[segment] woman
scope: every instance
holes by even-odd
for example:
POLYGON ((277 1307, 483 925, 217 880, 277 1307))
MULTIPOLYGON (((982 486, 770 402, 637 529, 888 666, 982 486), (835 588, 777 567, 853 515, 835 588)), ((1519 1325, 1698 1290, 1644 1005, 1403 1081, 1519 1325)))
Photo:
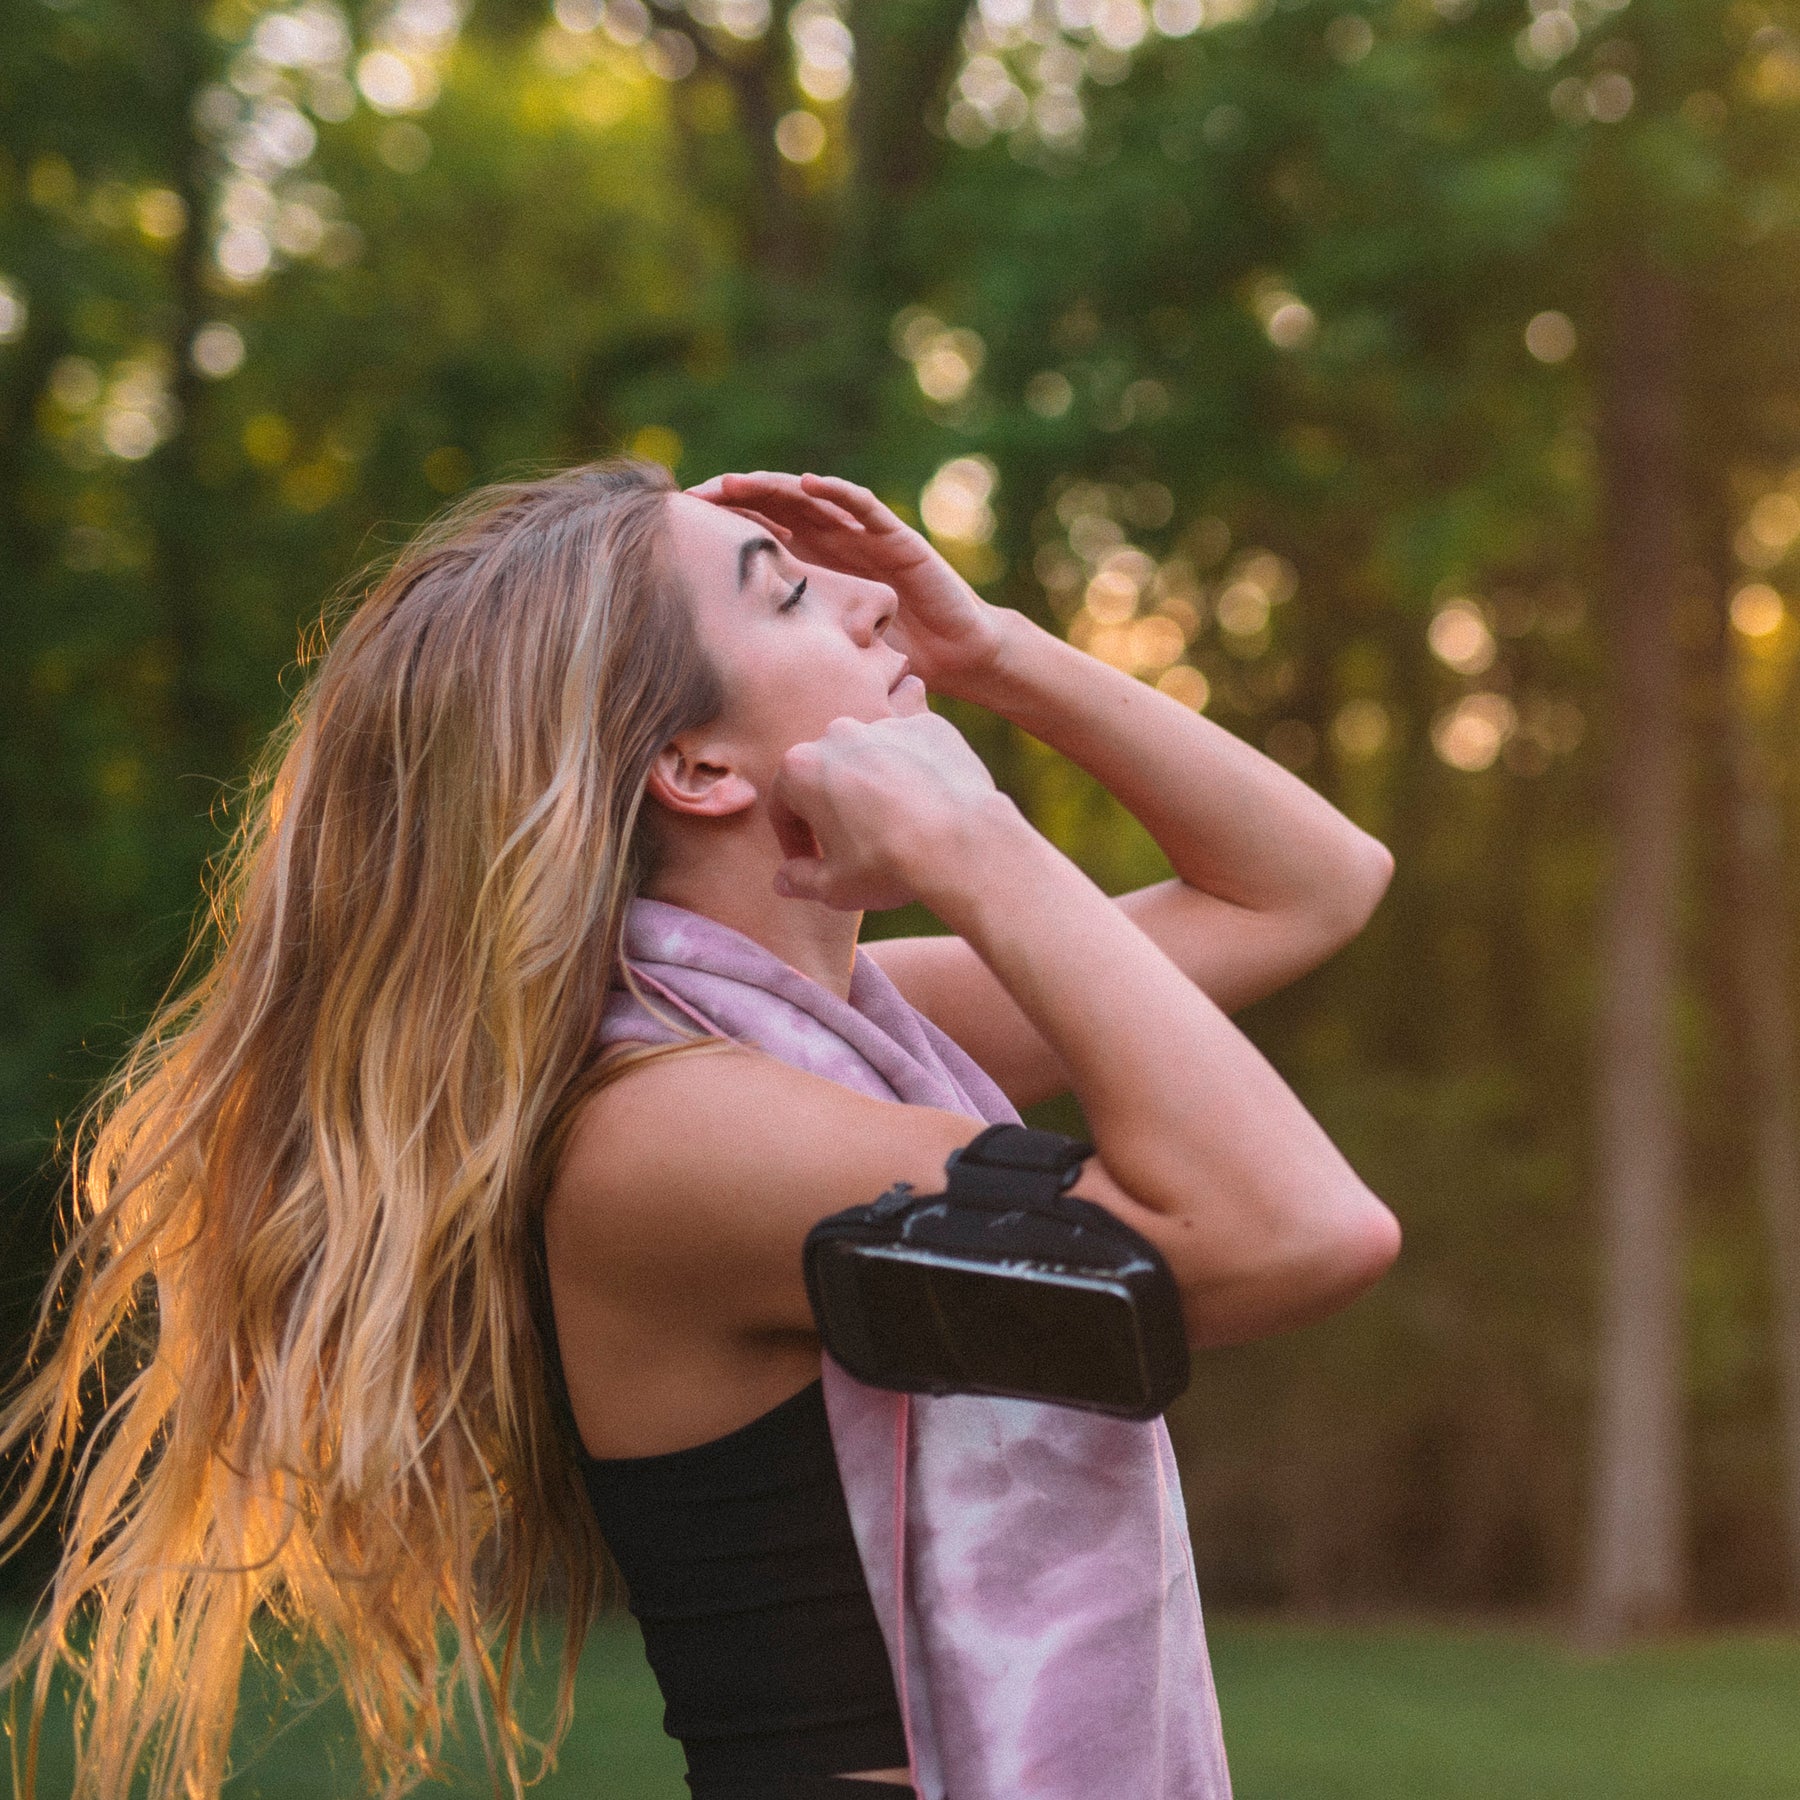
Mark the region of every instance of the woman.
POLYGON ((638 1603, 689 1578, 698 1632, 664 1606, 651 1645, 672 1709, 717 1703, 688 1748, 698 1793, 882 1792, 908 1782, 907 1652, 879 1635, 822 1442, 820 1354, 800 1281, 800 1241, 815 1219, 903 1180, 932 1185, 979 1109, 877 1100, 756 1046, 672 1034, 620 954, 635 921, 695 921, 823 1015, 889 981, 927 1056, 1019 1104, 1072 1086, 1099 1150, 1074 1191, 1116 1211, 1159 1245, 1177 1277, 1193 1342, 1230 1343, 1328 1312, 1372 1281, 1397 1252, 1397 1227, 1223 1012, 1297 976, 1356 932, 1386 885, 1388 855, 1297 781, 1203 720, 979 598, 863 489, 816 477, 729 476, 682 495, 655 469, 613 463, 477 495, 407 552, 345 624, 276 745, 214 903, 211 962, 140 1043, 81 1140, 75 1232, 55 1275, 31 1369, 0 1434, 37 1452, 0 1532, 13 1537, 49 1503, 101 1371, 107 1406, 80 1462, 61 1566, 17 1668, 34 1667, 38 1710, 59 1657, 77 1666, 88 1708, 78 1791, 113 1799, 147 1766, 152 1796, 218 1792, 245 1643, 265 1619, 316 1637, 337 1664, 376 1789, 398 1789, 431 1770, 455 1683, 471 1690, 495 1764, 517 1785, 530 1747, 510 1696, 524 1620, 545 1592, 564 1595, 569 1624, 557 1735, 601 1570, 597 1505, 638 1603), (950 725, 923 708, 928 688, 991 707, 1085 766, 1143 820, 1177 876, 1114 904, 1028 826, 950 725), (918 898, 957 935, 854 948, 861 911, 918 898), (775 1690, 799 1704, 767 1734, 744 1707, 775 1690), (791 1506, 795 1591, 757 1589, 780 1563, 791 1506), (835 1712, 793 1686, 806 1655, 835 1712), (780 1446, 811 1461, 787 1502, 780 1446), (554 1325, 534 1281, 540 1225, 554 1325))

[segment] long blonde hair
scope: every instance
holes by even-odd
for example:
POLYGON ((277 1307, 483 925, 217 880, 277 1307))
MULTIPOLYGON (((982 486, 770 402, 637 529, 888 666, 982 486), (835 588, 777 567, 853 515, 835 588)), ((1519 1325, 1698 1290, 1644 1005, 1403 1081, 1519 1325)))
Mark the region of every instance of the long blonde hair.
POLYGON ((0 1679, 34 1678, 19 1792, 33 1794, 43 1707, 59 1664, 77 1680, 77 1800, 121 1800, 146 1773, 150 1800, 215 1796, 226 1772, 239 1680, 251 1633, 271 1627, 324 1647, 349 1699, 372 1791, 397 1795, 435 1772, 459 1685, 471 1695, 491 1768, 518 1791, 530 1749, 550 1756, 570 1717, 574 1663, 599 1595, 602 1554, 549 1390, 529 1295, 533 1232, 558 1116, 587 1067, 599 1007, 616 962, 623 910, 642 874, 640 815, 649 763, 671 735, 716 713, 721 697, 665 553, 666 473, 618 461, 477 493, 401 555, 332 641, 253 782, 180 990, 145 1033, 76 1136, 70 1227, 18 1386, 0 1418, 0 1450, 25 1470, 0 1525, 9 1546, 69 1492, 61 1560, 30 1631, 0 1679), (567 1609, 561 1687, 549 1738, 540 1744, 519 1723, 512 1693, 527 1620, 547 1594, 567 1609))

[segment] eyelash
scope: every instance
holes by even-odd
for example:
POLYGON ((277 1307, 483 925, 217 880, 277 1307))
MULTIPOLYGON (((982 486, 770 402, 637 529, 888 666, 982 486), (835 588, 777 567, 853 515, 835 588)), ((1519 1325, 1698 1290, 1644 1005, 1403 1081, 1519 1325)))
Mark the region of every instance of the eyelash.
POLYGON ((807 587, 807 578, 802 578, 778 607, 778 611, 785 613, 796 605, 804 594, 807 587))

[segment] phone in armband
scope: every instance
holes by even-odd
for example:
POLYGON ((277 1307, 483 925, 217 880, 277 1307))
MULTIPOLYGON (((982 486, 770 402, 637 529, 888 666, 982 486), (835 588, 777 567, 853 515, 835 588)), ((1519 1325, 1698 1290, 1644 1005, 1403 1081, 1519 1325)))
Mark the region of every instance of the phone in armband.
POLYGON ((868 1385, 914 1393, 991 1395, 1050 1402, 1125 1418, 1148 1419, 1161 1413, 1189 1384, 1190 1363, 1177 1286, 1165 1260, 1149 1241, 1104 1208, 1068 1193, 1093 1146, 1023 1126, 995 1125, 949 1156, 945 1192, 922 1196, 902 1182, 873 1202, 830 1215, 814 1226, 804 1244, 804 1272, 809 1299, 825 1349, 852 1376, 868 1385))

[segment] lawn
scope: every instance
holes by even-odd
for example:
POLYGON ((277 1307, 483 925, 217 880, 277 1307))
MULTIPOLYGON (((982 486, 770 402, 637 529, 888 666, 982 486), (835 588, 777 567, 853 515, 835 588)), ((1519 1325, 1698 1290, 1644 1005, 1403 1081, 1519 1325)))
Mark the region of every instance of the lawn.
MULTIPOLYGON (((1717 1637, 1643 1649, 1611 1660, 1584 1659, 1543 1633, 1417 1626, 1331 1627, 1226 1619, 1212 1627, 1219 1690, 1240 1800, 1800 1800, 1800 1639, 1717 1637)), ((584 1663, 577 1722, 557 1773, 536 1791, 552 1800, 683 1800, 679 1754, 660 1732, 660 1707, 633 1631, 616 1621, 597 1631, 584 1663)), ((356 1758, 341 1711, 322 1705, 271 1734, 270 1689, 254 1681, 246 1695, 244 1748, 260 1741, 228 1791, 248 1800, 347 1800, 359 1792, 356 1758)), ((67 1793, 66 1721, 57 1722, 41 1792, 50 1800, 67 1793)), ((487 1791, 473 1752, 464 1758, 472 1777, 435 1792, 472 1796, 487 1791)))

